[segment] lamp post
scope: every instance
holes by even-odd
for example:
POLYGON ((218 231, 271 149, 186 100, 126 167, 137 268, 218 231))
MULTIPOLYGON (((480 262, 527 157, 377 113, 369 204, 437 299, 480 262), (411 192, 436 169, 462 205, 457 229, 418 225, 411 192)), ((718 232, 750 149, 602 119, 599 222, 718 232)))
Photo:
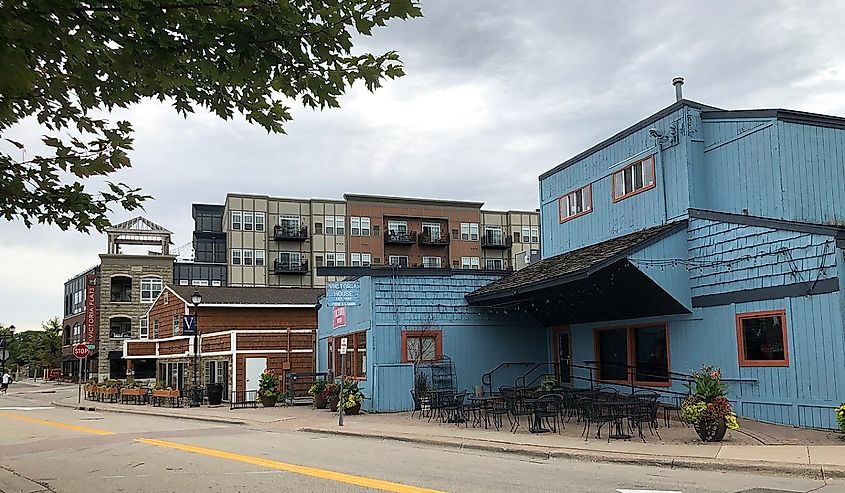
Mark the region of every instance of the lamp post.
POLYGON ((196 288, 191 297, 191 302, 194 307, 194 315, 195 319, 194 330, 194 344, 193 383, 190 407, 199 407, 201 400, 201 394, 198 387, 198 381, 199 347, 198 313, 198 307, 202 302, 202 296, 196 288))

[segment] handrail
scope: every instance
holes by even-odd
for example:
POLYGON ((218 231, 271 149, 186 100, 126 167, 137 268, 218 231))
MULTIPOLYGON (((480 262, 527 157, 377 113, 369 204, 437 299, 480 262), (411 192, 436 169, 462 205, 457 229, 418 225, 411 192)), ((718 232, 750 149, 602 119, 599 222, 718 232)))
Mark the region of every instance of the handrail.
MULTIPOLYGON (((689 382, 693 382, 693 376, 689 374, 671 371, 667 371, 667 375, 672 379, 679 380, 685 380, 689 382)), ((726 378, 722 377, 720 381, 734 383, 758 383, 758 379, 754 378, 726 378)), ((623 366, 630 370, 632 369, 636 369, 636 365, 632 365, 612 362, 605 362, 602 364, 619 366, 623 366)), ((594 368, 597 368, 599 362, 594 360, 586 360, 583 362, 587 365, 595 365, 594 368)), ((663 375, 649 374, 644 374, 648 376, 661 376, 663 375)))
POLYGON ((488 393, 492 394, 492 376, 494 373, 502 368, 514 366, 524 366, 533 365, 537 363, 531 362, 503 362, 496 367, 492 370, 488 372, 483 374, 481 379, 482 385, 488 387, 488 393))
MULTIPOLYGON (((541 363, 537 363, 527 372, 523 376, 517 377, 514 383, 514 386, 519 387, 526 387, 525 382, 526 377, 532 373, 539 368, 546 366, 551 366, 554 368, 555 362, 543 362, 541 363)), ((536 377, 532 382, 536 381, 536 377)))

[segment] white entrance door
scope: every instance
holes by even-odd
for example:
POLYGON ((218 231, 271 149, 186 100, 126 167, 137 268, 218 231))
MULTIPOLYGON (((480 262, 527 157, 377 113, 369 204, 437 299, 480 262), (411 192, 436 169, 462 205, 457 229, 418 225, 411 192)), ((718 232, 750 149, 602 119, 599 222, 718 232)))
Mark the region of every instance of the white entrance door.
POLYGON ((259 387, 260 376, 267 367, 267 358, 246 358, 246 376, 245 391, 257 391, 259 387))

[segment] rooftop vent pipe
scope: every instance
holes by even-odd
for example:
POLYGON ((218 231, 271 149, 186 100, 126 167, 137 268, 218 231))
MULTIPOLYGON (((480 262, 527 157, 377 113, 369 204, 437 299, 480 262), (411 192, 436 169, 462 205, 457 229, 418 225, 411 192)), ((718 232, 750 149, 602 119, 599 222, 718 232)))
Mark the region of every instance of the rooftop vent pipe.
POLYGON ((676 101, 683 99, 682 92, 682 86, 684 83, 684 79, 681 77, 677 77, 672 80, 672 82, 675 88, 676 101))

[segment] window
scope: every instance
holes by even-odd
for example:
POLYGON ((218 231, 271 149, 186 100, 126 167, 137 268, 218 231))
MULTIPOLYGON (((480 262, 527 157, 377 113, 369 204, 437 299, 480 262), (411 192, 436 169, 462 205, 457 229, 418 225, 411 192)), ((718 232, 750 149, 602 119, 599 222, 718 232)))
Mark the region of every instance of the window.
POLYGON ((283 267, 298 268, 302 265, 300 252, 279 252, 279 262, 283 267))
POLYGON ((242 224, 242 216, 240 211, 231 211, 231 230, 241 230, 242 224))
POLYGON ((196 280, 192 280, 190 284, 193 286, 208 286, 210 281, 206 280, 194 279, 196 280))
POLYGON ((239 249, 232 249, 232 264, 235 265, 241 265, 241 250, 239 249))
POLYGON ((321 255, 316 255, 315 258, 315 265, 319 266, 321 265, 325 265, 324 262, 324 257, 321 255))
POLYGON ((160 320, 156 319, 153 324, 153 338, 157 339, 159 336, 159 321, 160 320))
POLYGON ((437 361, 442 359, 442 331, 438 330, 410 330, 402 332, 402 353, 403 363, 414 362, 422 362, 437 361))
POLYGON ((110 319, 110 338, 131 338, 131 320, 127 317, 122 317, 118 316, 110 319))
POLYGON ((480 257, 461 257, 461 269, 480 269, 480 257))
POLYGON ((485 226, 485 240, 487 244, 492 245, 505 245, 505 239, 502 228, 501 226, 485 226))
POLYGON ((470 241, 478 241, 479 239, 479 227, 478 223, 470 223, 469 225, 470 237, 470 241))
POLYGON ((125 276, 115 276, 111 278, 110 282, 111 302, 132 302, 132 281, 131 277, 125 276))
POLYGON ((522 240, 520 240, 524 243, 530 243, 530 237, 531 231, 530 226, 522 226, 521 230, 522 234, 522 240))
POLYGON ((326 216, 325 219, 325 234, 327 235, 331 235, 335 234, 334 231, 334 216, 326 216))
POLYGON ((461 240, 468 241, 469 239, 469 223, 461 223, 460 227, 461 233, 461 240))
POLYGON ((423 263, 423 267, 430 268, 440 268, 442 264, 441 263, 441 257, 431 256, 423 256, 422 259, 423 263))
POLYGON ((595 354, 599 380, 623 383, 632 383, 654 386, 666 386, 670 385, 669 374, 668 329, 666 323, 642 326, 601 329, 594 329, 595 354))
POLYGON ((148 323, 148 319, 145 317, 141 317, 139 323, 139 338, 143 339, 147 339, 149 336, 148 323))
POLYGON ((248 231, 252 231, 253 229, 253 217, 254 217, 252 212, 244 212, 243 215, 243 230, 248 231))
POLYGON ((329 354, 334 356, 334 362, 328 366, 336 371, 336 376, 340 376, 342 368, 344 376, 349 376, 360 379, 366 379, 367 374, 366 339, 366 331, 363 331, 341 336, 337 336, 329 340, 329 354), (345 360, 345 368, 341 367, 342 356, 339 351, 335 352, 333 349, 341 344, 340 339, 343 337, 347 338, 347 354, 345 360))
POLYGON ((346 262, 345 253, 337 253, 335 254, 336 262, 336 266, 345 266, 346 262))
POLYGON ((406 267, 408 266, 408 256, 390 255, 388 259, 389 261, 389 265, 393 266, 406 267))
POLYGON ((388 231, 395 234, 405 234, 408 232, 408 228, 407 221, 389 220, 388 223, 388 231))
POLYGON ((485 259, 485 268, 489 270, 504 270, 504 259, 485 259))
POLYGON ((361 236, 370 236, 371 232, 371 222, 369 217, 362 217, 360 218, 361 230, 361 236))
POLYGON ((515 231, 513 234, 515 244, 521 242, 521 239, 522 237, 519 231, 515 231))
POLYGON ((254 253, 254 260, 255 266, 264 266, 265 264, 265 251, 263 250, 255 250, 254 253))
POLYGON ((279 216, 279 225, 281 230, 288 236, 297 236, 300 234, 301 226, 301 218, 298 216, 287 215, 285 216, 279 216))
POLYGON ((345 235, 345 216, 335 216, 334 221, 335 231, 337 235, 345 235))
POLYGON ((350 254, 351 266, 361 266, 361 254, 359 253, 352 253, 350 254))
POLYGON ((380 226, 376 225, 375 224, 372 228, 373 235, 375 236, 379 236, 380 234, 380 226))
POLYGON ((739 366, 789 366, 785 310, 745 313, 736 315, 739 362, 739 366))
POLYGON ((72 329, 72 340, 75 344, 82 341, 82 328, 80 324, 79 323, 75 323, 72 329))
POLYGON ((248 266, 254 265, 253 264, 253 250, 246 249, 242 251, 243 255, 243 265, 248 266))
POLYGON ((584 187, 569 193, 563 196, 558 199, 559 217, 559 222, 563 223, 567 221, 586 214, 592 211, 592 186, 588 185, 584 187))
POLYGON ((225 360, 214 360, 212 361, 206 361, 205 364, 204 380, 206 385, 214 383, 221 384, 223 387, 223 400, 228 400, 229 368, 229 362, 225 360))
POLYGON ((221 281, 220 281, 215 280, 211 282, 211 285, 215 287, 220 287, 222 285, 221 281))
POLYGON ((335 266, 335 254, 333 253, 326 253, 325 262, 325 266, 335 266))
POLYGON ((429 222, 422 222, 421 228, 424 236, 431 240, 435 240, 440 239, 441 235, 441 226, 439 223, 429 222))
POLYGON ((653 155, 643 160, 638 161, 612 174, 613 200, 615 202, 655 187, 655 159, 653 155))
POLYGON ((148 303, 153 302, 160 294, 163 288, 163 282, 161 279, 149 278, 143 278, 141 281, 141 302, 148 303))
POLYGON ((314 234, 323 234, 323 223, 321 222, 315 222, 314 225, 314 234))
POLYGON ((179 280, 179 285, 184 286, 185 286, 189 285, 189 281, 185 279, 181 279, 183 280, 179 280))
POLYGON ((176 336, 180 334, 180 316, 178 315, 173 315, 172 322, 172 336, 176 336))
POLYGON ((361 260, 362 266, 370 266, 372 262, 371 259, 371 254, 368 254, 364 253, 366 254, 361 254, 361 260))
POLYGON ((531 226, 530 231, 531 229, 531 243, 539 243, 540 239, 539 238, 539 226, 531 226))
POLYGON ((255 224, 255 231, 265 231, 265 214, 262 212, 257 212, 254 214, 255 224))
POLYGON ((350 218, 350 235, 353 236, 360 236, 360 217, 354 217, 354 216, 350 218))

